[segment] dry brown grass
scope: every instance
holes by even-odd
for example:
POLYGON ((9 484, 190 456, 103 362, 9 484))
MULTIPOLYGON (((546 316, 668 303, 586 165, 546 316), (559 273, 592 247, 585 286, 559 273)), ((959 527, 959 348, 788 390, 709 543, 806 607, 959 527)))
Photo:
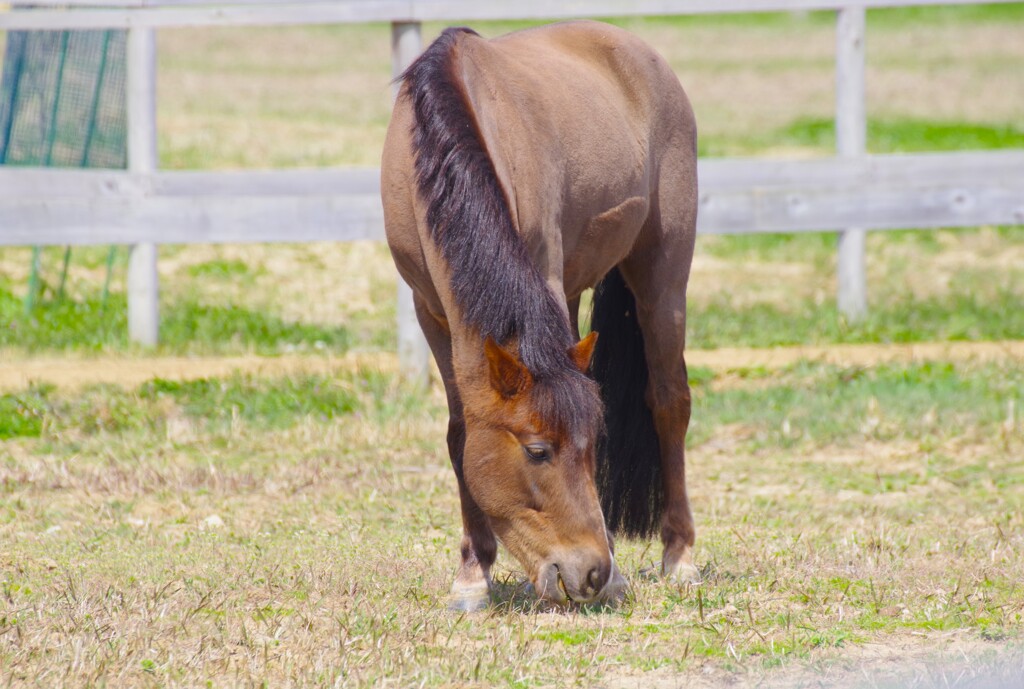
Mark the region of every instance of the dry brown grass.
MULTIPOLYGON (((889 436, 884 412, 871 404, 841 412, 862 415, 863 434, 838 442, 820 442, 813 434, 789 444, 767 440, 763 426, 717 422, 707 411, 696 422, 711 431, 689 449, 692 493, 700 530, 698 557, 706 582, 698 587, 674 587, 647 575, 660 553, 647 542, 620 542, 619 556, 633 587, 632 599, 618 611, 554 612, 536 608, 519 583, 522 576, 507 554, 501 554, 495 607, 486 614, 465 617, 444 612, 458 547, 457 497, 444 449, 445 416, 439 390, 409 412, 386 410, 406 398, 395 386, 382 400, 332 424, 304 416, 287 425, 247 421, 236 412, 225 425, 196 416, 172 397, 142 398, 103 388, 73 394, 70 420, 51 424, 40 439, 7 440, 0 454, 0 683, 18 685, 214 686, 259 684, 301 686, 765 686, 852 685, 867 675, 910 675, 919 686, 943 687, 940 668, 961 677, 1020 676, 1013 644, 1024 618, 1019 573, 1024 570, 1024 476, 1019 472, 1024 430, 1019 423, 958 422, 951 433, 935 418, 927 434, 889 436)), ((361 379, 341 376, 336 383, 364 395, 361 379)))
MULTIPOLYGON (((745 685, 761 679, 767 661, 789 667, 789 677, 804 677, 808 667, 853 660, 832 646, 899 644, 904 662, 930 652, 966 650, 968 668, 997 648, 965 630, 846 635, 850 617, 878 617, 882 626, 947 615, 951 605, 977 616, 990 614, 989 581, 1007 582, 1021 566, 1019 539, 1003 544, 989 519, 966 518, 953 537, 943 537, 938 513, 914 524, 893 523, 908 495, 866 501, 863 494, 815 495, 805 514, 783 508, 797 487, 767 484, 752 465, 770 458, 694 452, 700 466, 716 466, 717 484, 727 486, 724 498, 700 499, 705 557, 720 558, 705 589, 678 592, 635 576, 653 557, 636 543, 623 548, 637 596, 624 615, 494 614, 467 620, 442 612, 456 541, 452 483, 443 466, 378 471, 338 460, 330 452, 261 472, 190 468, 187 460, 160 468, 146 465, 69 467, 39 461, 12 478, 24 486, 12 497, 32 502, 19 518, 46 528, 13 535, 20 541, 3 565, 8 586, 16 586, 4 606, 5 628, 6 682, 79 685, 105 681, 123 686, 192 685, 213 677, 215 683, 328 684, 347 686, 469 683, 479 672, 485 683, 588 683, 601 677, 612 686, 648 680, 647 669, 668 681, 684 669, 745 685), (767 501, 791 524, 736 536, 737 525, 764 518, 751 501, 767 501), (851 601, 843 585, 821 588, 829 578, 875 583, 877 603, 859 589, 851 601), (713 596, 699 613, 686 603, 695 596, 713 596), (725 657, 687 657, 723 648, 725 657)), ((351 441, 351 436, 312 429, 274 437, 280 443, 351 441)), ((859 470, 884 470, 889 454, 869 447, 875 457, 854 462, 859 470)), ((960 515, 957 490, 929 491, 960 515)), ((1021 610, 1002 595, 995 603, 1011 618, 1021 610)), ((873 672, 880 664, 856 651, 853 656, 873 672)), ((710 485, 696 481, 698 495, 709 496, 710 485)), ((831 451, 816 460, 831 465, 831 451)))

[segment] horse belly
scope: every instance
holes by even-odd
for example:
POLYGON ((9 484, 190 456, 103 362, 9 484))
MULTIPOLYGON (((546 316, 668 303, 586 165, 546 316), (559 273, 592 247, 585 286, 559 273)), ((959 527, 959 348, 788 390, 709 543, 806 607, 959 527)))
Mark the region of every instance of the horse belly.
POLYGON ((645 196, 632 196, 604 212, 592 217, 574 237, 566 236, 562 240, 575 239, 570 245, 565 246, 563 272, 566 298, 574 298, 587 289, 593 287, 609 271, 628 255, 649 213, 649 199, 645 196))

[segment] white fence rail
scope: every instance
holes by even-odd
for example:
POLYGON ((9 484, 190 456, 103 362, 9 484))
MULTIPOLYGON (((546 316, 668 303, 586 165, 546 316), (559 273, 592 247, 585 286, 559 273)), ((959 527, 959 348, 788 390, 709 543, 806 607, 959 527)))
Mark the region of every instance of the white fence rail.
MULTIPOLYGON (((0 12, 0 30, 129 28, 129 168, 128 172, 0 168, 0 245, 130 244, 133 248, 129 269, 129 330, 133 340, 153 344, 157 337, 156 245, 163 243, 381 240, 383 233, 377 170, 349 169, 215 173, 158 171, 156 158, 155 85, 155 30, 162 27, 310 24, 391 21, 393 70, 397 75, 421 50, 421 22, 663 15, 837 9, 836 74, 836 123, 838 158, 810 161, 746 160, 700 160, 701 207, 697 229, 708 234, 839 230, 839 308, 855 319, 866 310, 864 238, 865 230, 1024 223, 1024 151, 865 156, 864 19, 866 8, 920 5, 983 4, 974 0, 643 0, 521 0, 514 2, 443 0, 27 0, 34 8, 0 12)), ((426 369, 426 349, 417 332, 409 292, 401 285, 399 293, 399 350, 407 371, 419 377, 426 369)))
MULTIPOLYGON (((148 174, 91 170, 0 169, 0 245, 150 244, 383 240, 377 169, 234 172, 159 172, 148 174)), ((714 234, 842 230, 853 225, 872 230, 990 224, 1024 224, 1024 151, 872 156, 801 161, 741 160, 700 160, 700 195, 699 232, 714 234)))
POLYGON ((0 17, 0 29, 167 28, 171 27, 229 25, 233 26, 380 22, 467 21, 530 19, 551 20, 585 17, 656 16, 785 11, 859 9, 907 6, 1006 3, 1020 0, 516 0, 263 0, 15 0, 14 5, 29 5, 42 8, 0 17))

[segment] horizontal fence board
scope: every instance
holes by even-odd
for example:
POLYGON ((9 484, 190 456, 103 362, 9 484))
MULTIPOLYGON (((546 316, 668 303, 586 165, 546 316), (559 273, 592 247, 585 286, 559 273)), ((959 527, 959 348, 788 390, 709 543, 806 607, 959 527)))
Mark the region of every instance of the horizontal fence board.
POLYGON ((1024 172, 1024 150, 1011 149, 1007 150, 904 154, 868 155, 857 158, 819 158, 800 160, 760 159, 701 159, 700 164, 700 186, 717 189, 774 186, 845 186, 870 183, 903 185, 944 183, 953 184, 974 182, 980 179, 996 181, 1004 177, 1019 178, 1024 172))
POLYGON ((0 13, 0 29, 15 30, 93 29, 162 28, 214 26, 260 26, 359 23, 383 21, 405 17, 410 12, 408 2, 385 2, 297 2, 288 4, 231 6, 103 9, 34 10, 0 13))
POLYGON ((310 0, 9 0, 5 4, 20 10, 35 8, 90 8, 94 9, 129 8, 159 8, 247 6, 295 6, 304 4, 382 6, 401 6, 405 12, 442 14, 454 12, 493 11, 477 7, 482 4, 520 14, 528 9, 557 7, 562 11, 575 11, 579 13, 592 7, 624 14, 667 13, 685 14, 696 13, 777 11, 803 10, 808 8, 831 9, 842 7, 862 7, 869 8, 932 5, 970 5, 1012 3, 1020 0, 550 0, 544 3, 537 0, 524 0, 517 2, 494 0, 484 4, 477 0, 318 0, 314 2, 310 0))
POLYGON ((0 245, 82 245, 156 243, 161 244, 382 240, 383 236, 382 212, 378 196, 365 194, 349 196, 236 196, 232 197, 192 196, 87 199, 80 197, 54 199, 0 200, 0 245))
MULTIPOLYGON (((0 245, 317 241, 383 238, 378 169, 346 169, 237 172, 158 172, 147 176, 123 172, 29 168, 0 168, 0 245)), ((700 160, 700 196, 699 231, 706 233, 829 231, 854 226, 875 229, 967 226, 985 224, 1024 224, 1024 150, 1003 152, 868 156, 862 159, 827 159, 802 161, 700 160)))
POLYGON ((5 198, 46 197, 100 197, 156 195, 178 196, 249 195, 297 195, 378 194, 380 171, 376 168, 352 168, 234 171, 159 171, 145 176, 123 171, 0 166, 0 203, 5 198))
MULTIPOLYGON (((872 8, 927 5, 982 4, 980 0, 590 0, 520 0, 516 2, 483 2, 476 0, 329 0, 319 2, 284 0, 205 2, 201 0, 118 0, 94 2, 86 0, 43 0, 15 4, 42 5, 44 9, 21 9, 11 12, 0 12, 0 29, 76 29, 103 28, 273 25, 370 22, 377 21, 465 21, 533 19, 550 20, 584 17, 689 15, 752 12, 826 10, 850 7, 872 8), (73 5, 68 9, 54 9, 59 5, 73 5)), ((985 3, 1008 3, 1014 0, 985 0, 985 3)))
POLYGON ((870 229, 889 229, 998 224, 1024 224, 1024 151, 1008 151, 869 156, 857 159, 836 158, 800 161, 746 160, 705 160, 700 162, 700 230, 707 233, 772 232, 839 230, 852 226, 870 229))
MULTIPOLYGON (((27 167, 17 166, 0 166, 0 204, 10 199, 39 196, 48 197, 81 196, 108 197, 122 195, 141 195, 145 191, 141 186, 148 184, 148 180, 123 171, 92 169, 27 167)), ((0 224, 0 235, 7 228, 0 224)))
MULTIPOLYGON (((1024 174, 1024 150, 1001 151, 868 155, 858 159, 822 158, 799 160, 752 159, 700 159, 699 170, 702 190, 718 191, 756 187, 821 187, 866 184, 886 185, 967 184, 981 180, 992 183, 1018 179, 1024 174)), ((379 189, 379 168, 328 168, 240 171, 158 171, 150 175, 140 176, 122 171, 58 168, 0 166, 0 197, 102 195, 111 195, 119 193, 181 195, 238 194, 377 194, 379 189)))
POLYGON ((702 195, 698 226, 700 233, 712 234, 801 232, 806 231, 839 231, 851 226, 872 230, 975 226, 987 224, 1024 224, 1024 183, 1011 187, 992 187, 981 184, 955 187, 944 185, 899 188, 876 186, 854 188, 798 189, 788 190, 776 187, 742 191, 710 192, 702 195))
POLYGON ((177 196, 200 196, 224 194, 283 195, 316 193, 320 195, 355 194, 379 195, 380 183, 380 170, 376 168, 337 168, 331 169, 271 170, 224 172, 162 172, 155 175, 153 181, 153 193, 177 196))

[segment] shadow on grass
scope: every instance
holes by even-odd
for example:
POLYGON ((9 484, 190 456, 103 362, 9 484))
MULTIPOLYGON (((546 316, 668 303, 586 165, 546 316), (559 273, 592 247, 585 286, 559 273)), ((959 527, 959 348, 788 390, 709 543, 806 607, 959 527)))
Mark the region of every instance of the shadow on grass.
POLYGON ((490 594, 490 604, 487 610, 489 614, 496 616, 529 614, 536 613, 559 613, 584 615, 618 613, 631 607, 633 603, 632 590, 628 593, 625 600, 619 604, 605 603, 577 604, 573 602, 566 606, 560 606, 539 599, 533 586, 528 580, 509 572, 501 579, 496 578, 492 583, 490 594))

